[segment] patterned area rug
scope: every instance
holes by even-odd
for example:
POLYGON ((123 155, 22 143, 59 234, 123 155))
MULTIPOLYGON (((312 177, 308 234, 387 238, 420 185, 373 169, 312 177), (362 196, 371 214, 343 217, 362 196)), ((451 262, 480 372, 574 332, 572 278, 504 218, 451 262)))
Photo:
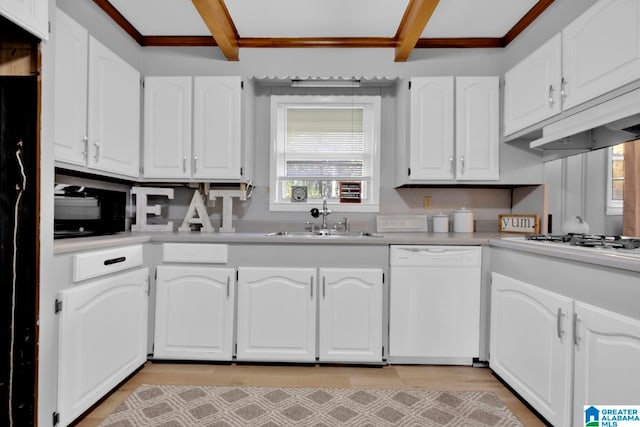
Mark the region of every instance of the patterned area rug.
POLYGON ((516 417, 492 392, 444 392, 407 389, 295 388, 183 386, 152 385, 141 385, 106 419, 101 423, 100 427, 128 427, 139 426, 172 427, 256 426, 265 427, 296 426, 465 426, 523 426, 516 417))

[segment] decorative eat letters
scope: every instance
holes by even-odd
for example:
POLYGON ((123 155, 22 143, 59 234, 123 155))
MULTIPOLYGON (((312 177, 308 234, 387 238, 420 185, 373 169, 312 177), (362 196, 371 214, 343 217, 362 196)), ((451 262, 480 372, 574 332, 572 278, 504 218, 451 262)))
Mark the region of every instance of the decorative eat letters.
POLYGON ((161 205, 147 206, 147 197, 150 195, 161 196, 165 196, 170 199, 174 199, 174 190, 170 188, 136 187, 131 187, 131 194, 136 196, 136 223, 131 226, 131 231, 173 231, 173 222, 170 221, 165 224, 147 224, 147 214, 152 214, 158 216, 161 214, 161 205))
POLYGON ((212 226, 200 191, 196 189, 186 215, 182 224, 178 229, 178 231, 183 232, 191 231, 191 224, 202 224, 200 231, 213 232, 214 230, 212 226), (196 213, 198 217, 195 217, 196 213))

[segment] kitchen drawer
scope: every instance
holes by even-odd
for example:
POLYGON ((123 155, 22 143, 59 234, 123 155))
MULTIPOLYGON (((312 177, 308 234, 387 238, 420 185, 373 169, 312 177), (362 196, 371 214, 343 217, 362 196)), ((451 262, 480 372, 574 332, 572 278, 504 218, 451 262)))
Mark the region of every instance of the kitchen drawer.
POLYGON ((87 252, 73 256, 73 282, 77 282, 136 267, 143 265, 143 252, 142 245, 131 246, 87 252))
POLYGON ((165 243, 163 246, 163 262, 194 263, 227 263, 228 257, 228 245, 222 244, 165 243))

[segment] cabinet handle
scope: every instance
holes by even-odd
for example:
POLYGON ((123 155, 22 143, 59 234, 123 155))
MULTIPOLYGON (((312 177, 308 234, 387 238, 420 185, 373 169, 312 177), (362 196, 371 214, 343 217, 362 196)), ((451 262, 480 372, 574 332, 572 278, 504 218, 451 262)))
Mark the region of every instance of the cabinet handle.
POLYGON ((465 161, 464 156, 461 156, 460 160, 461 166, 461 171, 460 169, 461 174, 464 174, 465 170, 465 161))
POLYGON ((449 160, 450 162, 450 172, 453 176, 454 170, 454 157, 452 156, 451 155, 449 160))
POLYGON ((227 277, 226 286, 226 294, 228 300, 230 296, 230 276, 227 277))
POLYGON ((553 93, 554 92, 553 85, 549 85, 548 98, 549 107, 551 107, 552 108, 554 104, 553 93))
POLYGON ((197 173, 198 156, 194 156, 194 174, 197 173))
POLYGON ((185 155, 183 158, 183 172, 187 173, 186 172, 187 160, 187 156, 185 155))
POLYGON ((99 140, 95 140, 97 141, 94 143, 95 149, 96 147, 95 156, 95 161, 97 162, 99 159, 100 149, 100 145, 99 140))
POLYGON ((313 277, 311 277, 310 280, 310 296, 312 300, 313 298, 313 277))
POLYGON ((557 335, 559 339, 561 339, 563 334, 563 332, 561 329, 561 323, 562 309, 560 308, 558 308, 557 313, 557 335))
POLYGON ((573 316, 573 341, 575 346, 578 346, 578 340, 579 342, 577 330, 578 317, 577 313, 574 313, 573 316))
POLYGON ((325 299, 326 293, 326 277, 323 276, 322 291, 322 295, 323 299, 325 299))
POLYGON ((561 82, 561 91, 560 89, 561 99, 563 100, 567 97, 566 88, 567 81, 566 81, 565 77, 562 77, 561 82))
POLYGON ((82 153, 83 158, 86 159, 87 159, 88 155, 88 137, 86 136, 82 139, 83 143, 84 149, 82 153))

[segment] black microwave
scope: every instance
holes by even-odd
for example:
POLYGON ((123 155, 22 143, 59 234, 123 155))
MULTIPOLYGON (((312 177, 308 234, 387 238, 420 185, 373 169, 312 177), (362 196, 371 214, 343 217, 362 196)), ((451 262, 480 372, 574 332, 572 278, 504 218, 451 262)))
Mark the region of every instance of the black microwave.
POLYGON ((82 185, 60 184, 56 182, 54 192, 54 239, 65 238, 104 235, 125 231, 126 225, 127 192, 123 191, 89 187, 82 185))

